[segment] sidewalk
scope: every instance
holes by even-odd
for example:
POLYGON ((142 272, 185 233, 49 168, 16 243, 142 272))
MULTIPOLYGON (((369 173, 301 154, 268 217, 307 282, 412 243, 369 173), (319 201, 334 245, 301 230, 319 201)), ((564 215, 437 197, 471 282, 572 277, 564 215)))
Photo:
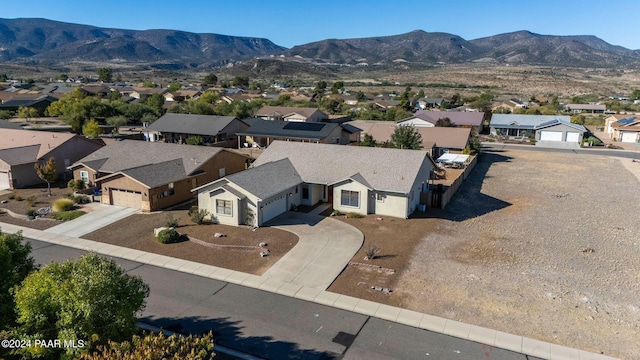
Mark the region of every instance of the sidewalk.
POLYGON ((552 360, 604 360, 613 358, 576 349, 459 322, 373 302, 344 295, 329 292, 262 276, 258 276, 160 255, 60 234, 55 234, 5 223, 0 223, 1 231, 11 233, 22 231, 24 237, 83 250, 183 272, 271 292, 390 321, 484 344, 524 354, 552 360))

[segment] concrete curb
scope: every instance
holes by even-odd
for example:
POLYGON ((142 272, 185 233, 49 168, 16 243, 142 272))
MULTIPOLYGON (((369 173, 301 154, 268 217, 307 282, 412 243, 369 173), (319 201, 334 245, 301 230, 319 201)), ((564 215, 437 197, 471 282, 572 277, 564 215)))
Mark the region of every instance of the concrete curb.
POLYGON ((71 237, 0 222, 1 231, 13 233, 22 230, 23 236, 41 241, 83 250, 183 272, 292 297, 324 305, 386 320, 447 335, 549 360, 610 360, 615 358, 498 331, 400 308, 313 288, 306 287, 258 276, 141 251, 79 238, 71 237))

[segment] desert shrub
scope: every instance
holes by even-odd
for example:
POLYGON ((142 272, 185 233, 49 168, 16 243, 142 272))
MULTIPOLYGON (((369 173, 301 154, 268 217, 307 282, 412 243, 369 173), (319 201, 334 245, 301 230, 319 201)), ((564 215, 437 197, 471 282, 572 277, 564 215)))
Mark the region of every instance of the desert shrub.
POLYGON ((203 224, 204 220, 204 218, 210 213, 205 209, 199 209, 198 206, 193 206, 189 209, 188 214, 190 218, 195 224, 199 225, 203 224))
POLYGON ((86 204, 91 202, 90 198, 88 196, 84 195, 73 196, 73 202, 77 204, 86 204))
POLYGON ((173 228, 179 227, 178 226, 179 224, 177 219, 171 214, 170 214, 167 216, 166 227, 173 228))
POLYGON ((331 215, 334 216, 339 216, 343 214, 338 210, 334 210, 331 215))
POLYGON ((158 233, 157 238, 158 242, 159 242, 163 244, 169 244, 178 242, 180 239, 180 235, 176 230, 172 229, 164 229, 166 230, 162 230, 158 233))
POLYGON ((369 245, 365 252, 365 259, 367 260, 371 260, 375 259, 380 250, 380 248, 378 245, 372 244, 374 245, 369 245))
POLYGON ((52 218, 56 220, 65 221, 67 221, 75 219, 85 214, 85 212, 80 210, 72 210, 68 211, 59 212, 52 214, 52 218))
POLYGON ((85 189, 85 184, 83 180, 77 179, 79 180, 75 180, 71 179, 67 184, 67 187, 73 191, 77 191, 85 189))
POLYGON ((59 199, 54 202, 52 207, 54 212, 58 213, 59 212, 69 211, 74 209, 74 201, 70 199, 69 199, 61 198, 63 199, 59 199))
POLYGON ((28 196, 25 200, 28 202, 29 206, 33 206, 37 198, 35 195, 30 195, 32 196, 28 196))
POLYGON ((15 195, 14 199, 17 201, 23 201, 24 199, 19 195, 15 195))
POLYGON ((348 218, 364 218, 365 216, 359 213, 355 212, 349 212, 347 215, 348 218))
POLYGON ((28 209, 26 213, 27 216, 31 217, 35 217, 37 214, 37 210, 35 209, 28 209))
POLYGON ((10 193, 8 197, 8 199, 14 200, 16 198, 16 194, 14 193, 10 193))

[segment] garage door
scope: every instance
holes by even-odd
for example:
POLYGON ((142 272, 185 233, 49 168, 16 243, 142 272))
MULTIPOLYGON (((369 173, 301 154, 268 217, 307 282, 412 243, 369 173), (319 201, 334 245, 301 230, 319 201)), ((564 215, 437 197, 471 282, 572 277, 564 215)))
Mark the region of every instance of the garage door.
POLYGON ((286 204, 286 197, 287 196, 283 195, 279 197, 272 200, 268 202, 263 205, 262 216, 262 221, 263 223, 287 211, 286 204))
POLYGON ((567 132, 566 136, 566 140, 567 142, 578 143, 579 141, 579 139, 580 133, 576 132, 567 132))
POLYGON ((632 143, 636 142, 637 133, 633 132, 624 132, 622 133, 621 142, 628 142, 632 143))
POLYGON ((112 201, 112 205, 141 209, 142 207, 142 196, 140 192, 129 191, 125 190, 115 189, 111 189, 112 201))
POLYGON ((0 172, 0 190, 10 189, 9 175, 7 172, 0 172))
POLYGON ((562 132, 550 131, 541 131, 540 140, 541 141, 562 141, 562 132))

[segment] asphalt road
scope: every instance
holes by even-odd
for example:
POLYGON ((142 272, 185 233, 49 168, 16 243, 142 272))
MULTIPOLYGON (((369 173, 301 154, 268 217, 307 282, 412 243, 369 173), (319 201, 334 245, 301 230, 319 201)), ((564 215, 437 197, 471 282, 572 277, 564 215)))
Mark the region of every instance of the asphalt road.
MULTIPOLYGON (((338 309, 241 286, 126 260, 114 258, 128 273, 141 276, 150 287, 150 293, 145 310, 141 316, 141 321, 170 330, 185 333, 202 333, 213 329, 216 343, 232 349, 267 359, 470 359, 490 359, 503 360, 536 358, 489 346, 338 309)), ((82 256, 83 251, 29 239, 24 239, 32 244, 32 256, 39 265, 82 256)))

